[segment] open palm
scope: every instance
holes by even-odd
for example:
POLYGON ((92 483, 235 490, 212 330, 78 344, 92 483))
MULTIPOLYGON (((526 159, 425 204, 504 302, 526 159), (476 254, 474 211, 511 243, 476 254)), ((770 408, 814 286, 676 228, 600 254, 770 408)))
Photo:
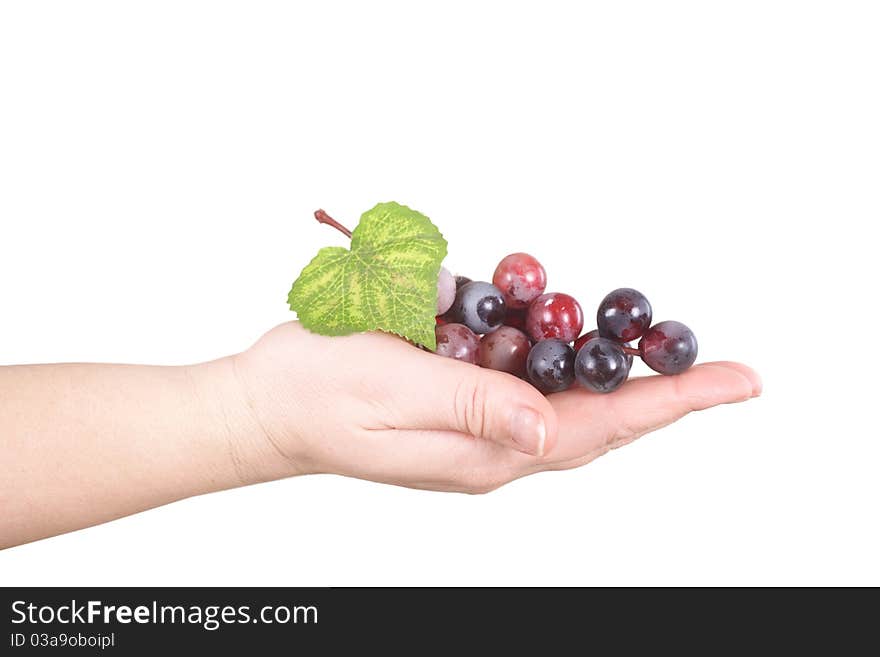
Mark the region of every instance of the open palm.
POLYGON ((507 374, 481 368, 425 352, 391 335, 372 333, 330 338, 311 334, 294 321, 274 328, 249 350, 235 358, 243 389, 272 451, 280 456, 291 474, 326 472, 419 488, 473 492, 488 492, 516 478, 540 471, 575 468, 695 411, 722 404, 748 400, 762 392, 759 376, 745 365, 729 362, 702 363, 677 376, 652 376, 634 379, 612 394, 600 395, 578 388, 545 397, 525 382, 507 374))

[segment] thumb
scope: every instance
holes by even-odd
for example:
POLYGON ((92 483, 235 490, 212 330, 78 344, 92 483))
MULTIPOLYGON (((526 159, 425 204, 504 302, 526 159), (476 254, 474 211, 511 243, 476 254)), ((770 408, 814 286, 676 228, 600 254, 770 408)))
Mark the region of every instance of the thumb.
POLYGON ((453 430, 496 442, 504 446, 535 456, 545 456, 556 444, 557 430, 556 413, 549 401, 531 385, 509 374, 477 367, 453 360, 425 354, 439 362, 434 363, 429 391, 420 394, 423 428, 453 430))

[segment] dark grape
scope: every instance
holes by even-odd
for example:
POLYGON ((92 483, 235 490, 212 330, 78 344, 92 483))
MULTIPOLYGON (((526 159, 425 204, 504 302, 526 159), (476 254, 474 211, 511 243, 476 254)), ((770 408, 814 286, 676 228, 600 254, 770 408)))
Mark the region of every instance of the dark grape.
POLYGON ((529 339, 523 332, 508 326, 501 326, 497 330, 482 337, 480 347, 480 359, 479 363, 482 367, 506 372, 522 378, 526 373, 526 362, 531 346, 529 339))
POLYGON ((627 379, 630 369, 626 354, 619 343, 602 337, 595 337, 583 344, 576 357, 575 364, 575 374, 578 381, 584 388, 600 393, 612 392, 621 386, 627 379))
POLYGON ((671 375, 681 373, 690 367, 696 360, 698 349, 697 341, 693 332, 685 325, 676 321, 663 321, 649 328, 639 342, 639 348, 642 359, 650 368, 662 374, 671 375))
POLYGON ((504 322, 506 326, 510 326, 519 330, 525 332, 525 328, 527 312, 527 309, 512 309, 508 308, 506 311, 505 320, 504 322))
POLYGON ((502 325, 505 317, 505 304, 501 292, 493 285, 486 282, 472 281, 462 286, 458 291, 450 313, 459 318, 460 322, 476 333, 481 334, 490 333, 502 325))
POLYGON ((501 290, 508 308, 525 309, 532 301, 543 293, 547 282, 546 272, 541 264, 531 255, 524 253, 515 253, 507 256, 500 261, 493 275, 493 284, 501 290))
POLYGON ((646 297, 636 290, 629 288, 620 288, 608 294, 600 304, 597 314, 597 324, 600 336, 620 342, 627 342, 638 339, 643 335, 650 325, 652 317, 652 308, 646 297))
POLYGON ((589 340, 600 336, 598 330, 599 329, 593 329, 577 338, 574 343, 574 349, 576 353, 580 351, 581 347, 589 340))
POLYGON ((454 278, 456 286, 456 291, 466 284, 473 281, 468 277, 460 275, 456 275, 454 278))
POLYGON ((529 305, 526 321, 526 331, 533 340, 538 341, 550 338, 555 338, 567 342, 573 342, 578 336, 583 326, 583 314, 580 304, 570 295, 559 293, 548 293, 538 297, 529 305))
POLYGON ((542 392, 547 393, 562 391, 568 389, 574 381, 574 351, 567 343, 557 339, 546 339, 535 344, 530 350, 526 364, 527 375, 532 384, 542 392))
MULTIPOLYGON (((591 339, 601 337, 599 334, 598 329, 594 329, 580 336, 574 343, 574 349, 577 354, 584 344, 591 339)), ((631 369, 633 361, 633 355, 625 352, 628 368, 631 369)), ((631 345, 623 345, 627 347, 631 345)))
POLYGON ((452 323, 435 326, 435 333, 437 342, 436 353, 442 356, 451 358, 474 364, 477 364, 480 358, 480 338, 466 326, 461 324, 452 323))

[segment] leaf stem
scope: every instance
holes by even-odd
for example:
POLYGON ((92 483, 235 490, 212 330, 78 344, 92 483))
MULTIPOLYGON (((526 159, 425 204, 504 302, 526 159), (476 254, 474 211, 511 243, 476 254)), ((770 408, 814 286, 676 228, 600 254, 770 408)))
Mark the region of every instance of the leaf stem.
POLYGON ((347 228, 327 214, 324 210, 320 209, 314 212, 315 219, 320 223, 332 226, 349 238, 352 238, 352 232, 347 228))

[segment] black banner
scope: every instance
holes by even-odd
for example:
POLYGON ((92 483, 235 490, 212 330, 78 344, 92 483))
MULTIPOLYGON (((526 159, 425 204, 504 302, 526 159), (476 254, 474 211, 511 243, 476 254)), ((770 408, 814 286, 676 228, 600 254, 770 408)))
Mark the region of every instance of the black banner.
MULTIPOLYGON (((476 641, 490 647, 580 645, 585 651, 612 644, 621 650, 642 645, 670 648, 703 647, 709 655, 719 646, 749 649, 785 648, 805 640, 815 647, 830 636, 836 652, 874 626, 876 603, 856 606, 863 596, 847 591, 711 589, 450 589, 168 588, 0 588, 0 655, 49 654, 155 654, 160 651, 214 650, 293 654, 306 647, 334 653, 350 646, 408 647, 414 655, 446 645, 470 655, 476 641), (702 645, 708 635, 716 645, 702 645), (844 625, 831 633, 837 621, 844 625)), ((860 647, 877 646, 875 637, 860 647)))

